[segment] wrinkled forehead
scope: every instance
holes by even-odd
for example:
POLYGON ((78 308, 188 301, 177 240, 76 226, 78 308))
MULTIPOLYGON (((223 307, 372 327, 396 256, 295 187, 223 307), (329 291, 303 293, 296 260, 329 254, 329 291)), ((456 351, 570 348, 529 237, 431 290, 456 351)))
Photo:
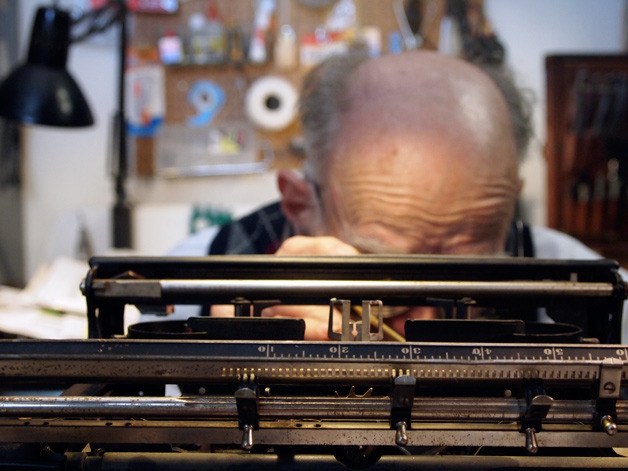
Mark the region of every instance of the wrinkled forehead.
POLYGON ((363 182, 372 182, 370 190, 375 193, 381 185, 392 186, 436 198, 445 194, 464 198, 469 191, 481 191, 506 182, 517 186, 519 180, 516 152, 508 146, 486 146, 474 136, 466 134, 458 129, 426 132, 399 127, 382 125, 380 120, 371 132, 355 134, 342 134, 324 178, 339 189, 353 190, 353 186, 363 186, 363 182))
POLYGON ((331 190, 335 203, 353 208, 347 217, 351 218, 359 211, 376 211, 405 217, 404 210, 409 213, 418 212, 432 216, 446 218, 453 213, 463 214, 482 204, 495 204, 497 200, 510 204, 516 197, 520 185, 516 169, 499 159, 491 159, 474 155, 474 150, 463 142, 424 138, 416 142, 411 139, 398 139, 390 137, 375 141, 366 141, 352 146, 357 152, 350 150, 338 157, 324 184, 331 190))
MULTIPOLYGON (((428 253, 495 253, 503 244, 504 231, 510 219, 518 191, 517 168, 506 163, 509 159, 478 157, 483 150, 472 142, 463 138, 455 139, 429 134, 414 135, 391 130, 348 142, 342 145, 325 183, 328 189, 327 205, 335 211, 346 241, 356 243, 356 237, 376 246, 397 248, 399 252, 428 253)), ((360 246, 368 246, 363 241, 360 246)))

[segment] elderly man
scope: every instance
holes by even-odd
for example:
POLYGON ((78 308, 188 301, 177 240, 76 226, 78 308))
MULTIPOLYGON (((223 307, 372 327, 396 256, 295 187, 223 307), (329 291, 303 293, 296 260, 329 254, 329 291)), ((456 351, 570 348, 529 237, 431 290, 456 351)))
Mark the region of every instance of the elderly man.
MULTIPOLYGON (((302 174, 291 171, 280 171, 277 178, 282 202, 264 208, 221 229, 216 236, 211 231, 195 238, 205 254, 226 254, 276 253, 282 255, 345 255, 363 253, 475 255, 534 255, 543 258, 592 258, 600 256, 572 238, 546 228, 523 228, 514 224, 516 203, 522 184, 518 175, 518 163, 529 138, 529 125, 522 102, 511 83, 498 73, 490 73, 467 62, 432 52, 413 52, 370 59, 358 54, 334 57, 314 69, 304 80, 300 110, 306 148, 306 159, 302 174)), ((327 338, 327 310, 314 307, 275 306, 264 311, 267 316, 297 316, 306 318, 306 339, 327 338)), ((422 308, 388 320, 393 328, 402 333, 405 319, 426 316, 422 308)), ((200 255, 183 245, 174 254, 200 255)), ((221 315, 217 308, 212 314, 221 315)))

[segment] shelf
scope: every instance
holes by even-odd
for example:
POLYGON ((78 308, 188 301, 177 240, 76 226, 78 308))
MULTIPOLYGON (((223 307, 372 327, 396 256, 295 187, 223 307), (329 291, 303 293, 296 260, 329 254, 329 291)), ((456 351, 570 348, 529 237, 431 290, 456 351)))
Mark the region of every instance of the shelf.
POLYGON ((548 225, 577 237, 607 257, 617 259, 628 267, 628 55, 553 55, 546 58, 547 98, 547 130, 546 153, 548 172, 548 225))

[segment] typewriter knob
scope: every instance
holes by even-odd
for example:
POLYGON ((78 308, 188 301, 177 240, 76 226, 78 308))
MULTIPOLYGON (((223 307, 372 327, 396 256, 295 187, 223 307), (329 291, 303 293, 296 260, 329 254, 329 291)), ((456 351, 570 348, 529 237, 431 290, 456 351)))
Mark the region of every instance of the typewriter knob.
POLYGON ((250 451, 253 447, 254 444, 253 439, 253 433, 254 427, 250 425, 243 425, 243 433, 242 437, 241 448, 246 451, 250 451))
POLYGON ((536 436, 536 430, 531 427, 525 429, 525 433, 526 437, 525 442, 525 446, 526 450, 530 453, 538 453, 538 444, 536 436))
POLYGON ((409 439, 407 433, 407 425, 405 421, 399 421, 396 425, 395 442, 397 446, 405 447, 408 443, 409 439))
POLYGON ((600 423, 604 431, 609 435, 615 435, 617 431, 617 426, 613 419, 610 415, 605 415, 600 419, 600 423))

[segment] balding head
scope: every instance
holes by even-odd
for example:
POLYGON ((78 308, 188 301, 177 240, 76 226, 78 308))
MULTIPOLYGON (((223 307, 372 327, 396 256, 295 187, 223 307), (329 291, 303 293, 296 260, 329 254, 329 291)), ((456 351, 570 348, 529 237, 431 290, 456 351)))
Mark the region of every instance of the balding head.
POLYGON ((492 79, 481 70, 463 61, 432 52, 414 52, 368 60, 350 57, 333 59, 315 70, 305 82, 301 110, 308 155, 306 173, 318 183, 324 213, 320 227, 309 232, 334 235, 366 251, 428 253, 493 253, 502 248, 519 188, 517 173, 517 145, 508 106, 503 94, 492 79))

